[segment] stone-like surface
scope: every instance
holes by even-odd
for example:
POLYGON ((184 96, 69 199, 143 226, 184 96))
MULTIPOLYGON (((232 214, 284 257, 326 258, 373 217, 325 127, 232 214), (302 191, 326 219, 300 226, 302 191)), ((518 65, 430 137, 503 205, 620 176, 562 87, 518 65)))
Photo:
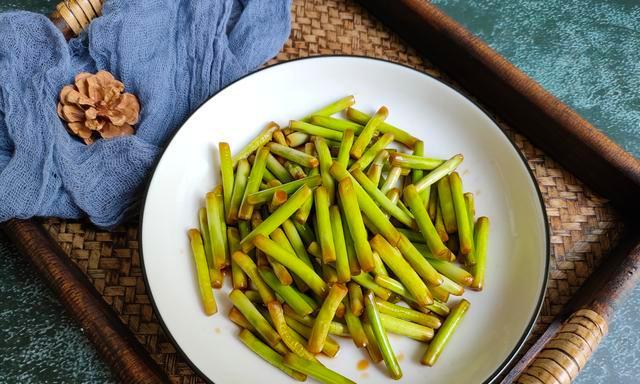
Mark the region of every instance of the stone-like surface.
POLYGON ((55 8, 56 4, 58 4, 61 0, 3 0, 0 4, 0 11, 17 10, 26 10, 46 14, 50 14, 55 8))
POLYGON ((530 0, 433 0, 447 13, 477 35, 556 96, 569 105, 631 153, 640 156, 640 14, 640 3, 635 0, 554 0, 550 1, 530 0))

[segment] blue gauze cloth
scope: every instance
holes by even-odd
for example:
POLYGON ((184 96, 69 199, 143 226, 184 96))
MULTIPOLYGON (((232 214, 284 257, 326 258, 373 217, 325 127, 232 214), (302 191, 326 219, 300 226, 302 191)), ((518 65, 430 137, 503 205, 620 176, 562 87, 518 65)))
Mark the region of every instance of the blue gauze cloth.
POLYGON ((290 0, 110 0, 105 3, 102 16, 92 22, 87 33, 67 43, 62 35, 46 17, 28 12, 0 13, 0 220, 46 216, 77 218, 86 215, 98 226, 111 227, 119 223, 133 211, 141 196, 147 176, 170 136, 200 104, 221 88, 261 65, 280 50, 290 31, 290 0), (59 93, 64 85, 72 83, 75 75, 83 71, 95 73, 99 70, 107 70, 124 83, 127 91, 139 97, 141 112, 135 135, 99 141, 88 146, 70 136, 56 112, 59 93))

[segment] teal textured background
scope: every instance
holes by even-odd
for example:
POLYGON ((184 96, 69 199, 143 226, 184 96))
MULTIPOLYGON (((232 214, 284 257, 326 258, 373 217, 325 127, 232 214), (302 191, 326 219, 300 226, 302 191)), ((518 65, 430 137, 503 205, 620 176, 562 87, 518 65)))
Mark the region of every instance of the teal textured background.
MULTIPOLYGON (((549 0, 434 0, 442 9, 486 41, 494 48, 636 156, 640 156, 640 6, 636 0, 549 0)), ((31 268, 15 251, 5 238, 0 235, 0 373, 0 383, 113 382, 113 378, 77 325, 66 314, 61 306, 31 268)), ((640 364, 640 321, 636 313, 640 304, 640 287, 618 310, 611 325, 610 333, 578 379, 578 384, 607 383, 637 383, 637 368, 640 364)), ((0 10, 24 9, 45 13, 50 12, 59 0, 0 0, 0 10)))
POLYGON ((66 313, 63 307, 44 284, 30 264, 25 259, 18 255, 13 247, 0 232, 0 304, 0 383, 85 383, 112 382, 111 374, 79 327, 66 313))
MULTIPOLYGON (((570 106, 636 157, 640 157, 640 1, 634 0, 434 0, 444 11, 487 42, 492 47, 524 71, 557 97, 570 106)), ((639 383, 640 351, 640 319, 637 314, 640 303, 640 285, 627 300, 618 308, 610 325, 610 332, 574 383, 579 384, 626 384, 639 383)))
POLYGON ((60 2, 59 0, 3 0, 0 3, 0 11, 15 10, 25 10, 47 14, 51 13, 55 8, 56 4, 60 2))
POLYGON ((640 155, 640 1, 634 0, 433 0, 447 13, 481 38, 552 93, 606 133, 629 152, 640 155))

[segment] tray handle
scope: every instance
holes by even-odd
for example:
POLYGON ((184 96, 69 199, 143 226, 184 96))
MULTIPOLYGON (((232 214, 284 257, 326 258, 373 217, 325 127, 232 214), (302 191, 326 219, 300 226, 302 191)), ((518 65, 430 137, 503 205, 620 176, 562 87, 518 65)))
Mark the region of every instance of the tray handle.
POLYGON ((569 384, 576 378, 579 372, 584 366, 607 332, 608 326, 606 319, 596 312, 590 309, 581 309, 572 314, 551 339, 518 379, 516 383, 525 384, 534 383, 538 384, 542 383, 569 384))
POLYGON ((512 382, 512 377, 517 377, 513 382, 521 384, 542 383, 569 384, 574 380, 608 332, 608 324, 615 307, 623 297, 635 287, 640 279, 640 232, 632 228, 627 237, 599 270, 591 276, 574 296, 575 302, 567 303, 568 308, 579 308, 568 315, 559 315, 564 321, 555 320, 547 330, 501 383, 504 384, 512 382))
POLYGON ((60 31, 61 30, 67 40, 78 35, 88 26, 93 19, 101 15, 102 12, 103 0, 65 0, 56 5, 56 10, 48 16, 60 31))

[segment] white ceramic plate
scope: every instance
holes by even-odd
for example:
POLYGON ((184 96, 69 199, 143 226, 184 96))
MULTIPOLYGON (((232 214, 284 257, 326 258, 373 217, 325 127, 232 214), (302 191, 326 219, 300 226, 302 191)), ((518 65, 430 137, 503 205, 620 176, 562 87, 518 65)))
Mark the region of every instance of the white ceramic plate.
MULTIPOLYGON (((393 347, 401 362, 404 383, 478 383, 491 380, 512 358, 530 331, 539 311, 546 283, 548 263, 548 242, 546 220, 539 193, 527 167, 513 145, 491 119, 471 101, 441 82, 407 67, 374 59, 341 56, 304 59, 269 67, 247 76, 219 92, 192 115, 171 141, 158 164, 150 183, 143 210, 142 235, 143 266, 151 296, 163 325, 195 369, 216 384, 243 383, 284 383, 290 379, 249 351, 237 338, 238 329, 226 317, 230 304, 226 296, 229 284, 216 294, 220 313, 206 318, 201 308, 186 229, 198 226, 197 211, 203 204, 203 197, 217 182, 217 142, 225 141, 238 151, 271 120, 283 125, 345 95, 355 94, 358 109, 372 113, 381 104, 390 108, 388 121, 423 139, 428 156, 446 158, 461 152, 466 157, 459 170, 463 178, 465 190, 475 193, 477 214, 491 217, 491 230, 484 292, 469 292, 464 295, 472 303, 469 312, 434 368, 418 364, 426 346, 403 337, 390 336, 393 347)), ((389 382, 382 364, 358 371, 357 362, 367 356, 345 338, 336 359, 319 358, 329 367, 358 382, 369 383, 389 382)))

